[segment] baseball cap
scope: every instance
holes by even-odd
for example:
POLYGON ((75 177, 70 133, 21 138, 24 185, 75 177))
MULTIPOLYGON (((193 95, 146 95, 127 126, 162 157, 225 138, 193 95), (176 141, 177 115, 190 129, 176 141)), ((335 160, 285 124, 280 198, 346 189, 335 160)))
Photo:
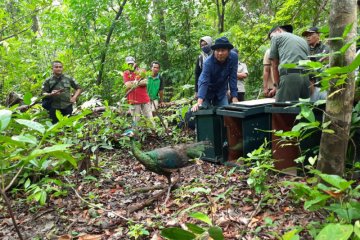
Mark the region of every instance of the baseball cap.
POLYGON ((135 58, 131 56, 129 56, 125 58, 125 62, 128 64, 134 64, 135 62, 135 58))
POLYGON ((309 33, 319 33, 319 28, 317 27, 312 27, 308 29, 302 33, 302 36, 305 36, 309 33))

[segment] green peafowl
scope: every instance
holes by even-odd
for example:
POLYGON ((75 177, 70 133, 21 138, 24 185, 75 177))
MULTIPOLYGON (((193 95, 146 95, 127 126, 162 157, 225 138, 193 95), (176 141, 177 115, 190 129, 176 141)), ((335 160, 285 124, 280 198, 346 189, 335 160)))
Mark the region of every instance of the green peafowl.
POLYGON ((172 172, 177 170, 180 177, 180 168, 186 167, 192 163, 192 159, 201 157, 204 153, 206 147, 210 146, 210 143, 206 141, 188 144, 179 144, 171 146, 155 149, 151 151, 145 152, 142 151, 136 146, 134 138, 134 134, 133 130, 128 130, 122 135, 130 137, 132 146, 132 151, 135 157, 146 169, 155 173, 166 177, 168 181, 169 187, 168 192, 168 196, 172 186, 171 177, 172 172))

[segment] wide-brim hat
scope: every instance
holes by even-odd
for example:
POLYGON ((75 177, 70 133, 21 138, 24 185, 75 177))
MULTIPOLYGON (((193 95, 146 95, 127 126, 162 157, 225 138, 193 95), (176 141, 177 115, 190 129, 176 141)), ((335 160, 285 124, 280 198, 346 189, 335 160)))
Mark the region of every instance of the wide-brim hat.
POLYGON ((317 27, 312 27, 308 29, 302 33, 302 36, 305 36, 310 33, 319 33, 319 28, 317 27))
POLYGON ((234 47, 229 41, 226 37, 221 37, 215 40, 215 44, 211 46, 211 49, 214 50, 221 48, 228 49, 233 49, 234 47))
POLYGON ((270 39, 270 37, 271 33, 277 29, 278 28, 280 28, 287 32, 292 33, 293 31, 293 26, 289 24, 280 26, 275 26, 269 31, 268 35, 268 39, 270 39))
POLYGON ((128 64, 134 64, 135 62, 135 58, 131 56, 129 56, 125 58, 125 62, 128 64))

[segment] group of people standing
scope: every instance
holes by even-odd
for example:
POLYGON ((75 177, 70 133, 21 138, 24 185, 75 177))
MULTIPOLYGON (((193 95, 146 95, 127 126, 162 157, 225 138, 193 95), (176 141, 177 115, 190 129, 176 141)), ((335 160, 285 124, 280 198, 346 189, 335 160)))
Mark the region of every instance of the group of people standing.
MULTIPOLYGON (((302 60, 309 60, 323 62, 328 61, 329 48, 320 41, 319 30, 316 26, 301 33, 304 38, 294 35, 292 25, 275 26, 268 32, 268 37, 271 41, 270 47, 265 53, 263 61, 263 93, 265 97, 275 97, 276 102, 297 101, 301 98, 309 98, 313 101, 326 98, 326 92, 322 92, 315 85, 320 79, 313 74, 309 74, 303 67, 287 68, 282 64, 297 64, 302 60)), ((195 97, 198 101, 192 106, 191 111, 197 111, 200 106, 206 107, 211 106, 222 106, 245 100, 245 86, 244 81, 249 75, 246 64, 239 60, 238 52, 226 37, 216 39, 214 45, 210 36, 203 36, 199 42, 201 53, 197 59, 195 67, 195 97)), ((123 78, 127 97, 134 124, 138 121, 141 115, 148 117, 154 126, 153 116, 159 106, 163 105, 163 95, 164 83, 159 73, 160 69, 160 63, 155 61, 150 64, 151 74, 146 74, 145 70, 138 67, 134 57, 129 56, 124 59, 128 68, 123 74, 123 78)), ((72 111, 72 106, 80 95, 82 91, 80 85, 72 78, 63 74, 63 64, 59 61, 53 61, 52 66, 53 75, 43 83, 42 89, 44 98, 51 99, 50 107, 48 111, 53 123, 57 123, 56 110, 60 111, 63 115, 70 115, 72 111), (71 88, 75 89, 75 93, 71 96, 71 88)))
MULTIPOLYGON (((124 83, 126 90, 126 94, 134 124, 138 121, 141 115, 149 118, 153 125, 155 124, 153 120, 153 114, 159 106, 163 105, 163 91, 164 85, 159 72, 160 70, 160 63, 156 61, 151 62, 151 73, 148 77, 145 69, 142 69, 137 66, 134 57, 129 56, 124 59, 128 67, 126 71, 124 71, 123 76, 124 83)), ((82 91, 80 85, 71 77, 63 74, 63 64, 59 61, 54 61, 52 64, 52 76, 44 81, 42 88, 43 97, 51 101, 47 110, 51 119, 54 124, 58 122, 58 119, 56 115, 56 110, 60 111, 62 115, 71 115, 73 110, 72 105, 76 102, 82 91), (75 89, 74 95, 71 95, 71 88, 75 89)))
MULTIPOLYGON (((290 25, 276 26, 268 32, 268 37, 271 41, 270 47, 265 53, 263 60, 263 93, 265 97, 275 97, 277 102, 297 101, 301 98, 309 98, 313 101, 326 98, 326 92, 322 92, 316 87, 316 83, 320 80, 315 74, 311 74, 304 68, 298 65, 294 68, 288 68, 283 64, 297 64, 302 60, 307 60, 323 62, 328 61, 329 48, 320 41, 320 33, 318 27, 313 27, 308 29, 302 33, 303 38, 293 34, 293 27, 290 25)), ((197 111, 200 106, 206 107, 210 106, 223 106, 232 102, 243 101, 245 92, 244 84, 244 80, 248 75, 247 65, 238 60, 238 52, 226 37, 217 38, 213 46, 210 37, 207 36, 200 39, 200 45, 202 52, 197 61, 195 71, 195 96, 198 102, 192 107, 192 111, 197 111)))
POLYGON ((127 91, 126 95, 128 100, 128 102, 131 106, 130 110, 133 117, 133 122, 136 123, 139 119, 142 114, 149 119, 154 126, 153 117, 153 113, 155 113, 159 105, 163 105, 163 91, 164 85, 159 73, 160 69, 160 63, 154 60, 151 64, 151 75, 147 77, 145 73, 144 75, 145 70, 138 67, 135 62, 135 58, 128 56, 125 60, 129 68, 129 69, 124 72, 123 77, 124 83, 127 91))

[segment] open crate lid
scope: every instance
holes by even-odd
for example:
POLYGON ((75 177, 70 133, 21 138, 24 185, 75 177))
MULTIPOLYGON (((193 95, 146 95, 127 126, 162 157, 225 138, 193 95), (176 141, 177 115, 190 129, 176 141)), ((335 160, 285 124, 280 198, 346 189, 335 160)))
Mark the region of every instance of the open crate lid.
POLYGON ((275 99, 273 98, 263 98, 265 99, 260 99, 244 101, 233 103, 231 104, 238 106, 249 106, 247 107, 256 106, 268 104, 275 103, 275 99))
POLYGON ((260 114, 265 112, 265 107, 274 103, 276 99, 267 98, 266 99, 262 99, 245 101, 233 103, 229 105, 223 107, 217 110, 217 114, 220 115, 226 116, 243 117, 249 116, 251 115, 260 114))

